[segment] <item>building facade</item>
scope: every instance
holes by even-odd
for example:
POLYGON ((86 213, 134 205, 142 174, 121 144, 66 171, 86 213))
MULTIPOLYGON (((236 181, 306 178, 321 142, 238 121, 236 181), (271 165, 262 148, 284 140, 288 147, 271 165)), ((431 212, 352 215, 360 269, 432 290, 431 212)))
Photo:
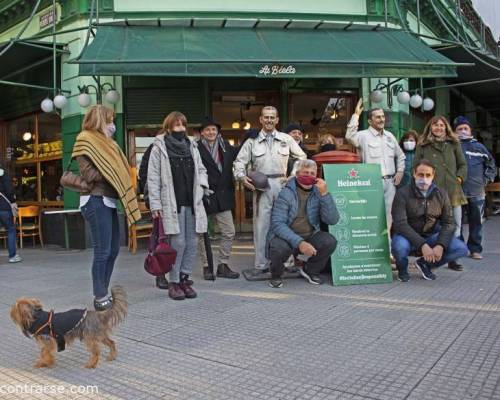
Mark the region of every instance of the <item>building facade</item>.
MULTIPOLYGON (((68 167, 74 140, 79 131, 85 110, 79 103, 79 95, 89 93, 92 104, 100 102, 115 109, 117 129, 116 140, 124 148, 132 166, 137 168, 144 151, 160 128, 164 117, 174 109, 186 114, 192 135, 204 117, 210 115, 221 124, 225 136, 236 145, 242 141, 248 129, 257 128, 260 107, 271 104, 279 108, 281 128, 291 122, 300 122, 306 129, 305 142, 313 151, 321 134, 334 134, 339 149, 351 149, 344 139, 346 124, 359 97, 365 99, 365 107, 382 106, 388 113, 388 129, 400 136, 409 128, 420 130, 431 115, 441 114, 451 118, 464 113, 477 126, 482 139, 494 154, 500 153, 499 96, 491 91, 499 82, 470 83, 500 77, 497 43, 468 0, 351 0, 318 0, 307 3, 297 0, 285 2, 256 0, 252 2, 238 0, 228 1, 98 0, 2 0, 0 4, 0 58, 2 66, 0 110, 0 152, 12 171, 20 204, 36 204, 42 207, 77 208, 78 194, 60 189, 58 181, 63 170, 68 167), (435 107, 428 111, 400 103, 397 96, 403 90, 433 99, 435 107), (67 99, 67 104, 56 112, 44 113, 39 105, 46 96, 52 99, 60 91, 67 99), (371 92, 379 88, 383 94, 381 102, 374 104, 371 92), (108 103, 107 91, 116 89, 121 96, 108 103)), ((235 218, 239 232, 251 230, 251 199, 242 188, 238 188, 235 218)))

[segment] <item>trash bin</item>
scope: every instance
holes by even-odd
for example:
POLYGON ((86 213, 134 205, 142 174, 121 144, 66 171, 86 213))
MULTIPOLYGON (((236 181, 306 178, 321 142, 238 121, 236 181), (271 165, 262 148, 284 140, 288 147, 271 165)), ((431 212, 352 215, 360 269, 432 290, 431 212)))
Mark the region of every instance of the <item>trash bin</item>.
POLYGON ((318 176, 323 176, 321 166, 324 164, 335 164, 339 163, 343 164, 356 163, 360 163, 360 156, 356 153, 351 152, 347 151, 334 150, 330 151, 319 153, 313 156, 312 159, 317 163, 319 171, 318 176))

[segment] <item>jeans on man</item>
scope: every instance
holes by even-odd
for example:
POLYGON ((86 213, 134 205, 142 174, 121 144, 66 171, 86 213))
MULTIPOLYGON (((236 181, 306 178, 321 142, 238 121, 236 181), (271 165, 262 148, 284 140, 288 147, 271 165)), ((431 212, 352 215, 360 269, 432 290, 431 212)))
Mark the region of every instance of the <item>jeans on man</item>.
POLYGON ((0 224, 4 227, 7 232, 7 238, 8 254, 9 258, 13 258, 16 254, 16 230, 14 222, 14 218, 12 212, 9 210, 0 210, 0 224))
MULTIPOLYGON (((337 242, 335 238, 331 234, 322 231, 318 231, 309 238, 304 239, 309 243, 317 250, 317 254, 309 258, 306 263, 305 267, 308 273, 312 275, 319 275, 325 267, 326 260, 329 258, 336 248, 337 242)), ((284 262, 293 254, 299 254, 297 249, 293 249, 288 242, 278 237, 274 237, 270 242, 270 252, 271 263, 270 265, 271 275, 273 279, 279 279, 284 271, 284 262)))
MULTIPOLYGON (((467 215, 468 220, 469 230, 467 245, 471 253, 482 253, 483 248, 482 245, 482 233, 483 225, 482 223, 484 214, 485 198, 468 198, 468 204, 463 206, 464 211, 467 215)), ((463 235, 463 229, 461 229, 460 236, 461 240, 465 241, 463 235)))
MULTIPOLYGON (((395 234, 392 239, 391 245, 392 249, 392 255, 394 256, 399 273, 408 273, 408 256, 415 253, 418 249, 411 245, 410 241, 403 236, 398 234, 395 234)), ((433 263, 426 263, 431 268, 436 268, 467 255, 468 250, 465 244, 457 238, 453 237, 448 246, 444 251, 440 261, 433 263)), ((439 234, 438 232, 426 238, 425 242, 432 248, 437 245, 439 234)))
POLYGON ((92 195, 86 204, 81 207, 82 214, 90 226, 94 255, 92 267, 93 293, 96 298, 102 298, 107 295, 111 277, 114 268, 114 264, 119 252, 119 226, 117 212, 116 208, 111 208, 105 205, 102 196, 94 196, 92 195))

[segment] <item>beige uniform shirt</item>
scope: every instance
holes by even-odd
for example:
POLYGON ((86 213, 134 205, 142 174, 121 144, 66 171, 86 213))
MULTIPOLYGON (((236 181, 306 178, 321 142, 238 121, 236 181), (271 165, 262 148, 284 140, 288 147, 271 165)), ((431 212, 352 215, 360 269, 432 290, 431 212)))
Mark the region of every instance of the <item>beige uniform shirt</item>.
POLYGON ((296 159, 307 159, 306 155, 292 137, 284 133, 275 130, 272 134, 273 140, 268 140, 265 132, 261 131, 255 139, 250 138, 242 146, 233 165, 235 178, 239 179, 246 175, 248 165, 252 169, 260 172, 266 175, 276 175, 281 174, 286 177, 286 174, 289 156, 296 159))
POLYGON ((359 121, 357 114, 353 114, 347 126, 346 139, 359 149, 361 157, 363 163, 380 164, 382 176, 393 175, 397 172, 404 172, 405 168, 405 154, 401 149, 396 139, 392 133, 384 129, 382 134, 370 126, 367 130, 358 131, 359 121))

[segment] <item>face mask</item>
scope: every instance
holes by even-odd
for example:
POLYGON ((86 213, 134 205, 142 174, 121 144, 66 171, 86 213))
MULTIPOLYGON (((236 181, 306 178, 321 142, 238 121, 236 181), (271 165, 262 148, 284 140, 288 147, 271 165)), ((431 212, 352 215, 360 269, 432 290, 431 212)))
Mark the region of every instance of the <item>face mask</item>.
POLYGON ((418 189, 425 191, 427 191, 431 185, 432 183, 432 179, 420 178, 419 178, 415 180, 415 183, 418 189))
POLYGON ((458 134, 459 139, 463 140, 464 139, 468 139, 472 137, 472 135, 469 135, 469 132, 467 130, 461 129, 457 131, 457 136, 458 134))
POLYGON ((110 139, 114 135, 116 131, 116 127, 114 123, 108 123, 106 127, 106 134, 110 139))
POLYGON ((404 150, 410 151, 414 150, 416 146, 416 142, 412 141, 404 141, 403 144, 404 150))
POLYGON ((304 186, 309 186, 313 185, 317 183, 317 178, 313 176, 307 175, 303 176, 297 176, 296 178, 299 183, 300 184, 304 186))
POLYGON ((180 140, 184 138, 186 133, 186 131, 173 131, 171 134, 175 139, 180 140))

